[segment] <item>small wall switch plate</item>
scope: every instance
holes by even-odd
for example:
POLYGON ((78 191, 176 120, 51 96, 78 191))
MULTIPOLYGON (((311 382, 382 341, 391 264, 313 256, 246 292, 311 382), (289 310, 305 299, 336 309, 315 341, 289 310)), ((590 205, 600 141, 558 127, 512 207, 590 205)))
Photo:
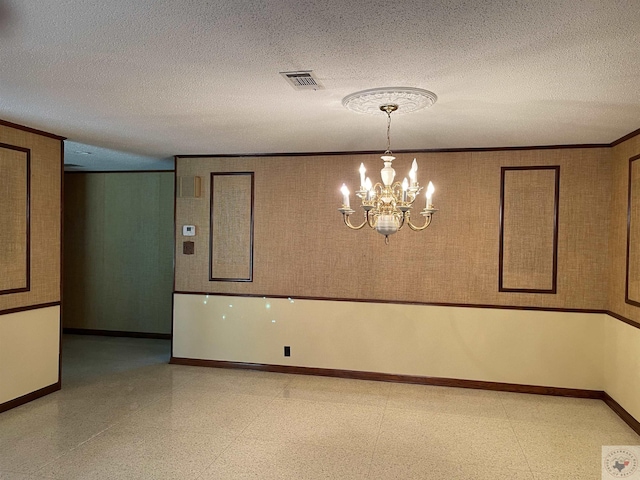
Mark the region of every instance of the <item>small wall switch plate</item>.
POLYGON ((291 355, 290 346, 284 346, 284 356, 286 357, 290 357, 291 355))
POLYGON ((186 241, 184 242, 183 243, 183 254, 188 255, 193 255, 195 252, 195 246, 194 242, 190 241, 186 241))
POLYGON ((196 227, 193 225, 184 225, 182 228, 182 235, 185 236, 195 236, 196 234, 196 227))

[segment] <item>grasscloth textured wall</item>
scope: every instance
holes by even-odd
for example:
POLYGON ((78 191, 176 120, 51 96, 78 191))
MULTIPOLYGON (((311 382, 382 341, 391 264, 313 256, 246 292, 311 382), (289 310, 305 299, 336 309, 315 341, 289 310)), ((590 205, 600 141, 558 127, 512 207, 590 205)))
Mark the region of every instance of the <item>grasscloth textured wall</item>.
POLYGON ((171 333, 171 310, 173 227, 173 172, 146 172, 142 173, 109 173, 65 174, 65 267, 64 272, 65 302, 63 314, 63 327, 153 333, 171 333))
MULTIPOLYGON (((31 197, 30 214, 31 260, 30 291, 0 295, 0 310, 17 308, 60 301, 60 246, 61 152, 61 141, 21 130, 0 125, 0 143, 31 149, 31 197)), ((6 270, 2 267, 2 276, 6 270)), ((0 208, 7 208, 4 204, 0 208)))
POLYGON ((629 173, 630 198, 628 210, 629 214, 628 243, 628 261, 627 284, 627 303, 635 302, 635 306, 639 306, 640 302, 640 156, 635 154, 629 162, 630 166, 629 173))
POLYGON ((636 306, 625 303, 626 260, 627 236, 628 192, 629 159, 634 156, 640 154, 640 136, 637 136, 613 148, 612 162, 610 225, 609 258, 608 310, 640 323, 640 308, 636 306))
MULTIPOLYGON (((371 231, 350 231, 344 226, 337 210, 341 203, 339 186, 346 181, 354 189, 359 181, 358 166, 364 161, 372 178, 378 178, 382 162, 377 155, 217 158, 177 158, 177 175, 197 175, 203 178, 202 198, 177 198, 176 225, 196 224, 195 255, 182 255, 181 248, 183 238, 178 231, 176 259, 176 291, 319 297, 487 305, 524 306, 605 310, 606 306, 606 282, 610 168, 611 149, 586 149, 437 153, 416 153, 419 165, 418 179, 424 185, 431 179, 436 186, 434 203, 439 210, 429 230, 419 233, 404 230, 390 238, 391 244, 386 246, 381 235, 371 231), (502 166, 531 166, 556 165, 561 166, 560 191, 557 294, 541 294, 498 292, 500 172, 502 166), (211 282, 208 277, 209 211, 209 173, 226 171, 255 171, 255 242, 253 283, 211 282)), ((393 164, 400 180, 407 174, 414 155, 400 154, 393 164)))

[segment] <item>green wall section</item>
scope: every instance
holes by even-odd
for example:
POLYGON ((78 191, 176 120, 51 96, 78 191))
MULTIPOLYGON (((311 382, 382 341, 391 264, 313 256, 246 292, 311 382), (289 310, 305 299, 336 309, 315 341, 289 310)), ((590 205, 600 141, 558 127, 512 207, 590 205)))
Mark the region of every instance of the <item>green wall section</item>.
POLYGON ((173 172, 145 172, 139 173, 67 173, 64 180, 64 294, 63 327, 153 333, 171 333, 171 303, 173 283, 173 212, 174 178, 173 172))

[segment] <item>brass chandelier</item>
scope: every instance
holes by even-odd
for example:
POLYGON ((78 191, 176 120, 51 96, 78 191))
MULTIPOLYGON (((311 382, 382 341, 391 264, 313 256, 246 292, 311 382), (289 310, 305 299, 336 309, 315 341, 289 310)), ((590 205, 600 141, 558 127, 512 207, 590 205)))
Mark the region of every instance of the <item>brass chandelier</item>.
MULTIPOLYGON (((429 182, 426 191, 426 198, 425 207, 419 214, 424 218, 421 225, 414 224, 410 214, 414 203, 423 189, 417 181, 417 162, 414 158, 409 174, 409 181, 406 177, 402 182, 394 181, 396 173, 392 166, 394 158, 390 148, 390 136, 391 114, 400 108, 397 103, 386 103, 379 105, 379 109, 387 114, 387 149, 381 157, 384 164, 381 173, 382 182, 372 183, 371 179, 365 176, 366 170, 363 163, 359 167, 360 179, 360 188, 354 193, 361 201, 361 206, 364 212, 362 222, 358 225, 352 225, 351 217, 355 212, 350 205, 350 192, 346 184, 342 184, 343 206, 338 209, 342 214, 345 225, 351 229, 358 230, 368 226, 385 236, 385 243, 389 243, 389 236, 401 229, 405 224, 415 231, 422 231, 430 225, 434 214, 437 210, 432 204, 434 189, 433 183, 429 182)), ((422 91, 432 95, 433 99, 429 105, 435 102, 435 95, 426 91, 422 91)), ((347 104, 348 96, 343 103, 349 108, 347 104)))

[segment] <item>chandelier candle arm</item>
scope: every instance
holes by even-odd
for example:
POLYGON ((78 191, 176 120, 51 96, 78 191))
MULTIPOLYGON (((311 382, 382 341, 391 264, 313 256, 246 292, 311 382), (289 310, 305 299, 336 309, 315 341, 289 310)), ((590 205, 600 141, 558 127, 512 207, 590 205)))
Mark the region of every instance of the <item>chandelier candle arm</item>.
POLYGON ((407 212, 407 218, 406 218, 408 226, 414 231, 421 231, 425 229, 430 226, 433 216, 433 214, 438 210, 431 208, 433 209, 424 209, 420 214, 425 217, 425 223, 421 226, 417 226, 413 224, 409 215, 409 212, 407 212))

